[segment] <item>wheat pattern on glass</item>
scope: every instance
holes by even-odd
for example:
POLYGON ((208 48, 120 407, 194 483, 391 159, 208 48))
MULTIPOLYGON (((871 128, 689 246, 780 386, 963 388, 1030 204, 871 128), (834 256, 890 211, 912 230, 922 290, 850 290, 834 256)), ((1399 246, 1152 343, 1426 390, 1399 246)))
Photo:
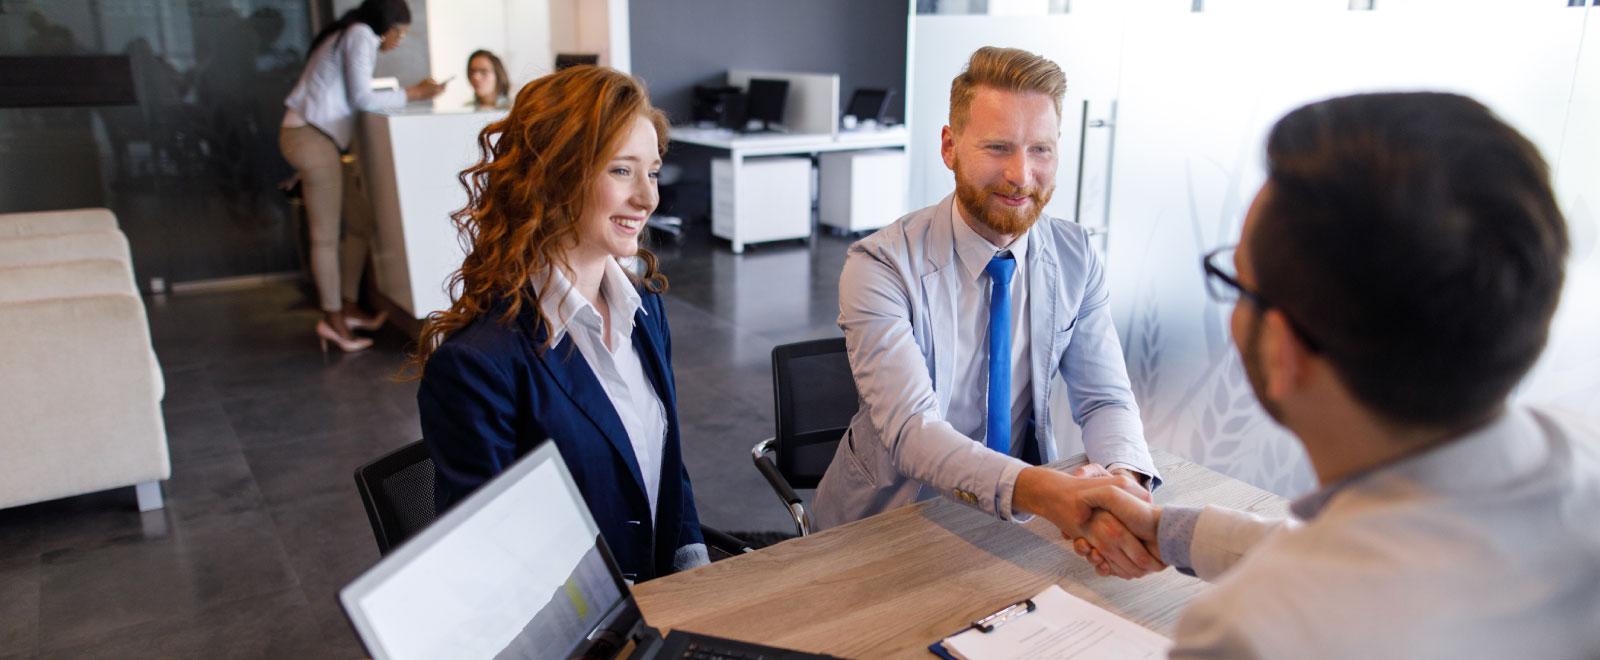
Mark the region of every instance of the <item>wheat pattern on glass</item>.
POLYGON ((1230 307, 1211 301, 1205 290, 1198 257, 1218 245, 1236 242, 1247 200, 1237 192, 1240 167, 1228 168, 1210 159, 1193 159, 1185 168, 1189 246, 1175 246, 1184 232, 1162 231, 1160 220, 1146 242, 1129 328, 1129 374, 1151 441, 1219 471, 1280 494, 1294 495, 1308 491, 1315 483, 1303 451, 1295 439, 1270 420, 1256 400, 1228 331, 1230 307), (1183 251, 1195 255, 1170 267, 1150 255, 1183 251), (1209 205, 1201 200, 1200 191, 1220 185, 1230 192, 1209 205), (1194 297, 1204 301, 1194 317, 1194 297))

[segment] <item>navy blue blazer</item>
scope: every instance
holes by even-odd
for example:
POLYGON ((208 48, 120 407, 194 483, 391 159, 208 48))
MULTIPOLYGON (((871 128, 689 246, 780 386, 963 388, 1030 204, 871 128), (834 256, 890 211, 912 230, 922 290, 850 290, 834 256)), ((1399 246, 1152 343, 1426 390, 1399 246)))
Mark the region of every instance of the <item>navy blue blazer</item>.
POLYGON ((675 551, 686 545, 703 542, 689 479, 682 460, 668 324, 660 295, 641 290, 641 310, 636 313, 632 341, 666 411, 667 427, 658 491, 658 519, 653 521, 633 447, 613 405, 569 333, 554 347, 540 351, 549 331, 538 323, 537 306, 526 304, 509 328, 499 322, 508 305, 498 304, 444 341, 427 361, 417 397, 425 443, 436 467, 436 500, 441 513, 547 438, 554 440, 624 575, 637 582, 672 573, 675 551))

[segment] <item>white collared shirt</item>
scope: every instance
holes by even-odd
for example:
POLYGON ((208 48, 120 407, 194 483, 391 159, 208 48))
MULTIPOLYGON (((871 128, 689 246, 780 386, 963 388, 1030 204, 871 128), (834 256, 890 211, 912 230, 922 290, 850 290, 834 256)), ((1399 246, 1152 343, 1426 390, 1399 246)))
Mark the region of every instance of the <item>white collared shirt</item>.
MULTIPOLYGON (((981 443, 986 443, 986 428, 988 373, 988 313, 992 291, 992 280, 985 271, 988 262, 1001 251, 966 224, 964 212, 958 200, 951 196, 955 251, 964 274, 957 309, 982 311, 958 319, 955 368, 949 410, 945 418, 956 430, 981 443)), ((1011 431, 1010 456, 1021 457, 1028 421, 1032 415, 1030 318, 1028 306, 1027 248, 1031 228, 1006 248, 1017 261, 1010 286, 1012 320, 1011 431)), ((1113 462, 1103 467, 1108 470, 1121 468, 1139 472, 1127 463, 1113 462)))
POLYGON ((658 495, 666 436, 666 415, 661 399, 644 370, 641 359, 632 340, 635 313, 641 310, 641 300, 632 282, 614 259, 608 259, 600 287, 609 307, 611 349, 603 342, 604 324, 598 310, 576 290, 559 268, 550 269, 549 292, 540 292, 543 273, 533 275, 533 285, 543 314, 548 323, 551 345, 558 344, 569 331, 574 343, 605 391, 626 430, 641 472, 653 522, 656 518, 658 495))
POLYGON ((356 22, 339 34, 330 35, 311 53, 305 69, 284 103, 287 108, 283 127, 294 127, 309 124, 326 133, 342 151, 349 149, 360 111, 403 106, 407 101, 405 90, 372 90, 371 84, 372 75, 382 39, 366 23, 356 22))
MULTIPOLYGON (((962 274, 956 309, 973 311, 958 318, 953 380, 946 420, 955 430, 980 443, 986 443, 986 429, 989 353, 989 314, 993 281, 985 271, 990 260, 1002 251, 967 225, 961 204, 952 196, 955 252, 962 274)), ((1017 260, 1010 285, 1011 323, 1011 456, 1021 456, 1028 420, 1032 413, 1030 324, 1029 315, 1027 252, 1028 235, 1024 233, 1005 249, 1017 260)))

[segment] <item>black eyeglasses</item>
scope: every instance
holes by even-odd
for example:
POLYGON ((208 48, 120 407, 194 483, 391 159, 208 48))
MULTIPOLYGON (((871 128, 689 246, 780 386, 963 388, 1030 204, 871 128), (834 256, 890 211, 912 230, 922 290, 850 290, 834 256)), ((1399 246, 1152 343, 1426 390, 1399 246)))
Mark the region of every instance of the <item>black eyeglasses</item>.
POLYGON ((1238 245, 1230 245, 1213 250, 1202 258, 1202 265, 1208 294, 1219 303, 1232 304, 1243 298, 1257 308, 1258 312, 1263 313, 1276 307, 1309 349, 1315 352, 1323 352, 1320 344, 1307 333, 1302 326, 1287 314, 1286 310, 1273 304, 1259 293, 1244 286, 1233 272, 1233 257, 1238 245))

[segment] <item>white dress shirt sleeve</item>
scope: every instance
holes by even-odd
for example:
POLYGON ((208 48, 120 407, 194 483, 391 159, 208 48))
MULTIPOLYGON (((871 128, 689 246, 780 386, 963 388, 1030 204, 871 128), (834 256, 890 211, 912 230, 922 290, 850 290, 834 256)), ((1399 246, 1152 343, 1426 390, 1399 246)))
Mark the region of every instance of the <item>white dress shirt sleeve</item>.
POLYGON ((1215 506, 1195 507, 1165 506, 1156 534, 1162 561, 1187 574, 1209 581, 1215 581, 1252 549, 1274 534, 1297 527, 1302 523, 1290 518, 1269 519, 1251 513, 1215 506))

